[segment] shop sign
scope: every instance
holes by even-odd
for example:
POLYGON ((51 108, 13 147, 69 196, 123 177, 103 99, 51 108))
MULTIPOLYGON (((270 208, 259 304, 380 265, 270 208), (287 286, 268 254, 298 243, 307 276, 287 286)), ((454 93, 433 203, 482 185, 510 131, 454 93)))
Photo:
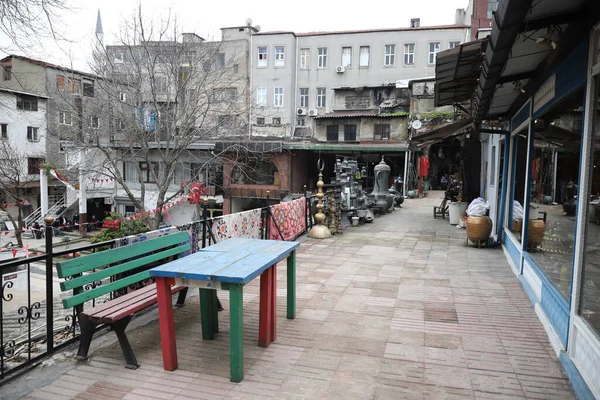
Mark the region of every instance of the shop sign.
POLYGON ((556 75, 554 74, 539 88, 534 97, 534 113, 536 112, 554 98, 555 94, 556 79, 556 75))

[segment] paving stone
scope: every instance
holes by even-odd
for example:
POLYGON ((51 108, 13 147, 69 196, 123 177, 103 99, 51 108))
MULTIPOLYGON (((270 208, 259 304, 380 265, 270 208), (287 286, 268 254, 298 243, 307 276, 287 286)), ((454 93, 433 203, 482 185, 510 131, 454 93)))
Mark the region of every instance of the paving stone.
MULTIPOLYGON (((449 225, 448 220, 431 219, 431 208, 442 200, 438 191, 423 199, 408 199, 402 208, 341 235, 320 241, 303 238, 297 253, 297 318, 286 320, 286 269, 278 268, 277 340, 267 348, 257 347, 259 288, 257 279, 244 290, 244 329, 245 380, 238 384, 229 381, 229 313, 219 313, 220 331, 214 340, 202 341, 198 297, 189 298, 186 307, 175 309, 179 368, 172 372, 163 371, 158 324, 156 320, 128 332, 141 367, 134 371, 124 369, 121 351, 115 340, 94 352, 89 362, 76 364, 53 383, 30 394, 31 399, 74 398, 91 400, 113 398, 138 399, 318 399, 574 399, 574 394, 531 304, 500 249, 465 247, 465 231, 449 225)), ((228 296, 224 294, 219 297, 229 311, 228 296)))

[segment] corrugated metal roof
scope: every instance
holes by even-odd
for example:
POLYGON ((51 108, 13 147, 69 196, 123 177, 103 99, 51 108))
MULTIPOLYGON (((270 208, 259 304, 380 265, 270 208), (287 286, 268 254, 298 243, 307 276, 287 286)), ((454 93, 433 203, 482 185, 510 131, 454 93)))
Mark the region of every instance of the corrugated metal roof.
POLYGON ((381 114, 376 110, 349 110, 345 111, 336 111, 313 117, 316 119, 343 118, 371 117, 390 118, 396 117, 401 118, 406 118, 408 114, 404 115, 398 115, 394 113, 388 114, 381 114))

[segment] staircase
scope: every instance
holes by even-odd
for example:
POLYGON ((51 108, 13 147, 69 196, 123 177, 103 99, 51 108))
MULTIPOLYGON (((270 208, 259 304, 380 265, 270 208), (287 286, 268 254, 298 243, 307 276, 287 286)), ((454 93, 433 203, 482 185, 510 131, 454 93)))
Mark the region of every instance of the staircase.
POLYGON ((69 183, 58 178, 54 170, 49 171, 59 182, 64 184, 66 188, 66 195, 50 196, 48 198, 48 204, 49 208, 46 215, 42 215, 41 207, 36 210, 24 219, 24 226, 28 227, 35 223, 42 224, 44 217, 48 216, 55 219, 59 217, 72 205, 79 200, 79 190, 69 183))

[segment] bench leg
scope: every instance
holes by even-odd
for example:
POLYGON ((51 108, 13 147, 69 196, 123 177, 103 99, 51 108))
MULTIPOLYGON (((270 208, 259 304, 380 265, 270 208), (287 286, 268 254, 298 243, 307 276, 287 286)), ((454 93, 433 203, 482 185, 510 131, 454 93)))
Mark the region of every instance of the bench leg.
POLYGON ((89 317, 84 314, 79 314, 79 323, 81 332, 79 350, 76 359, 79 360, 84 360, 87 358, 89 349, 95 329, 98 324, 93 323, 89 321, 89 317))
POLYGON ((271 308, 271 342, 276 341, 276 323, 277 319, 276 317, 277 313, 276 308, 277 310, 277 264, 275 264, 270 268, 272 277, 272 284, 271 286, 272 290, 271 299, 272 303, 271 308))
POLYGON ((262 273, 260 277, 260 294, 259 317, 259 347, 268 347, 271 341, 272 309, 273 300, 272 302, 272 267, 270 267, 262 273))
POLYGON ((200 288, 199 290, 201 313, 202 336, 203 340, 212 340, 218 331, 218 316, 216 296, 216 290, 212 289, 206 289, 200 288))
POLYGON ((229 289, 230 297, 230 374, 232 382, 241 382, 244 376, 243 349, 243 286, 239 284, 231 284, 229 289))
POLYGON ((287 259, 287 319, 294 319, 296 315, 296 249, 290 253, 287 259))
POLYGON ((126 335, 125 330, 131 319, 131 317, 127 317, 115 322, 111 326, 117 336, 125 359, 127 364, 125 368, 132 369, 137 369, 139 366, 133 351, 126 335))
POLYGON ((178 295, 177 302, 176 301, 177 306, 184 306, 186 297, 187 295, 188 289, 186 286, 186 288, 180 291, 178 295))
POLYGON ((171 288, 171 284, 174 283, 172 279, 168 278, 157 277, 156 281, 158 305, 160 332, 163 360, 163 366, 165 370, 172 371, 177 368, 178 365, 175 332, 172 299, 171 288))

